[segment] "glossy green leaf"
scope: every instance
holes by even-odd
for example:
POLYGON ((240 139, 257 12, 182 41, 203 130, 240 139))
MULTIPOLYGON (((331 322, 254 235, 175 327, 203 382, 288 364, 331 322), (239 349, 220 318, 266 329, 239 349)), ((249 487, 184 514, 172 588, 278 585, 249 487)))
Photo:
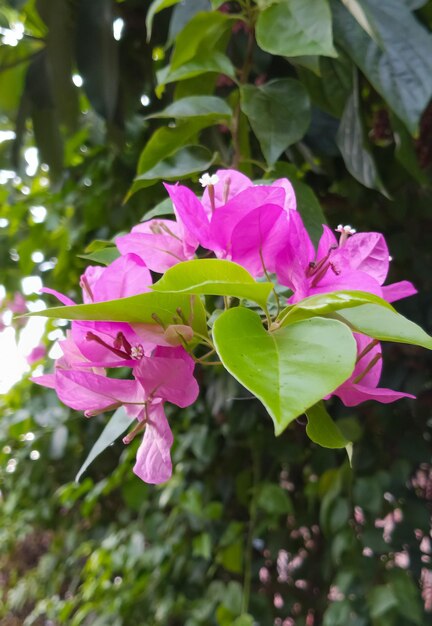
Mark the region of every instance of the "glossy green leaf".
POLYGON ((131 425, 133 421, 127 414, 124 407, 120 407, 114 413, 91 449, 86 459, 82 465, 76 476, 75 481, 78 482, 83 474, 92 462, 107 448, 123 434, 131 425))
POLYGON ((121 256, 117 248, 113 246, 108 246, 106 247, 87 254, 78 255, 80 258, 91 261, 95 263, 104 265, 108 265, 121 256))
POLYGON ((341 0, 350 13, 355 18, 357 22, 366 33, 380 45, 382 42, 380 41, 379 34, 375 30, 373 20, 370 18, 367 6, 363 5, 360 0, 341 0))
POLYGON ((388 341, 411 344, 421 346, 432 350, 432 337, 430 336, 417 325, 400 314, 390 309, 372 304, 366 304, 350 309, 345 309, 338 314, 338 319, 345 321, 355 330, 382 341, 388 341))
POLYGON ((370 292, 354 291, 337 291, 308 297, 293 305, 291 305, 282 311, 278 317, 277 321, 281 326, 285 326, 295 322, 315 316, 325 316, 341 309, 356 307, 366 304, 373 304, 395 312, 392 306, 385 300, 371 293, 370 292))
POLYGON ((385 196, 386 193, 382 183, 372 154, 370 149, 367 145, 363 130, 360 109, 357 79, 355 79, 353 92, 347 100, 337 135, 337 144, 340 150, 346 166, 351 175, 368 188, 380 190, 385 196))
POLYGON ((270 333, 265 330, 259 316, 249 309, 238 307, 224 312, 214 323, 213 336, 218 354, 226 369, 264 404, 273 421, 276 435, 280 434, 291 422, 349 378, 354 368, 356 353, 356 344, 351 332, 344 324, 335 324, 333 320, 318 317, 302 321, 270 333))
POLYGON ((326 112, 338 118, 342 117, 346 102, 352 91, 353 81, 353 65, 351 60, 343 53, 339 53, 338 59, 334 59, 325 57, 320 57, 319 68, 319 77, 312 72, 304 69, 299 69, 298 72, 302 81, 306 87, 313 102, 315 104, 326 112))
POLYGON ((44 317, 77 320, 121 321, 130 323, 157 324, 151 315, 156 314, 165 324, 173 323, 175 318, 179 324, 177 309, 181 309, 185 317, 189 319, 192 327, 202 334, 207 334, 205 312, 201 300, 197 297, 187 295, 155 292, 149 292, 135 296, 92 304, 54 307, 30 314, 44 317))
POLYGON ((257 22, 256 32, 258 45, 267 52, 274 54, 291 57, 306 55, 320 55, 336 57, 337 53, 333 45, 332 34, 332 21, 330 9, 327 0, 280 0, 260 13, 257 22))
POLYGON ((272 284, 267 282, 256 282, 250 274, 241 266, 230 261, 217 259, 197 259, 179 263, 166 271, 164 275, 153 287, 154 291, 187 294, 223 295, 249 299, 258 302, 265 310, 267 300, 272 288, 272 284))
POLYGON ((174 118, 179 119, 203 117, 213 121, 218 121, 225 118, 230 118, 233 113, 228 104, 221 98, 213 96, 190 96, 173 102, 161 111, 148 116, 150 118, 174 118))
POLYGON ((314 442, 325 448, 345 448, 350 442, 345 437, 337 425, 333 420, 326 410, 323 403, 320 402, 306 410, 306 414, 308 421, 306 428, 306 432, 309 438, 314 442))
POLYGON ((308 95, 302 83, 293 79, 278 79, 258 87, 250 85, 243 86, 241 90, 241 106, 242 110, 248 118, 254 132, 259 140, 262 151, 268 164, 272 165, 288 147, 302 138, 306 132, 310 122, 310 103, 308 95))
POLYGON ((206 127, 210 123, 206 120, 189 120, 178 123, 175 127, 162 127, 156 130, 146 144, 139 158, 137 170, 138 175, 144 174, 154 167, 161 161, 172 155, 180 149, 191 142, 192 138, 196 136, 199 131, 206 127))
POLYGON ((189 177, 191 174, 208 170, 215 160, 216 156, 203 146, 188 146, 179 150, 172 155, 162 160, 149 170, 144 173, 140 174, 135 178, 130 193, 134 193, 139 189, 149 186, 160 180, 172 180, 176 181, 185 177, 189 177))
POLYGON ((207 52, 214 48, 220 39, 231 26, 233 18, 229 14, 216 11, 211 12, 201 12, 196 15, 189 21, 178 35, 176 39, 176 44, 171 59, 170 66, 172 70, 177 69, 183 65, 199 57, 199 53, 204 50, 207 52))
POLYGON ((205 51, 197 57, 179 67, 174 70, 169 66, 157 73, 158 85, 156 92, 159 96, 162 94, 164 85, 177 81, 190 79, 206 73, 212 73, 223 74, 235 79, 235 69, 229 58, 221 52, 217 51, 205 51))
POLYGON ((396 114, 407 126, 412 133, 417 132, 420 117, 432 95, 432 40, 430 34, 416 19, 404 2, 397 2, 393 0, 361 0, 361 5, 367 8, 369 21, 373 23, 374 31, 378 33, 382 44, 380 45, 366 33, 341 2, 334 0, 332 4, 336 38, 396 114))

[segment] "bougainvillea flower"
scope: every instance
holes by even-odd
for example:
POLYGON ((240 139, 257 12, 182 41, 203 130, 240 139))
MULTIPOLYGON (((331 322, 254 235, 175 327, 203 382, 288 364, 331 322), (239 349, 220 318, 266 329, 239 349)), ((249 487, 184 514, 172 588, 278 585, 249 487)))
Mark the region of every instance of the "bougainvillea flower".
POLYGON ((179 262, 194 258, 197 242, 186 239, 181 224, 173 220, 159 219, 153 219, 133 227, 130 233, 116 238, 115 242, 121 254, 134 253, 140 257, 148 268, 158 273, 162 273, 179 262))
POLYGON ((289 302, 294 303, 308 296, 340 290, 357 290, 369 292, 391 301, 416 293, 414 286, 406 281, 383 287, 382 284, 387 276, 389 265, 389 253, 384 237, 378 233, 368 233, 352 234, 346 231, 342 232, 339 244, 334 234, 327 226, 323 226, 323 232, 316 254, 314 247, 298 213, 292 212, 290 219, 290 226, 286 244, 276 261, 276 271, 279 281, 290 288, 294 292, 289 302))
POLYGON ((178 222, 182 223, 190 238, 203 247, 214 252, 217 257, 232 260, 244 266, 255 276, 261 276, 267 271, 274 271, 276 257, 282 247, 287 235, 289 214, 295 207, 295 196, 290 182, 282 179, 268 186, 262 185, 254 186, 248 178, 231 170, 219 170, 215 176, 218 182, 214 185, 208 183, 201 202, 192 191, 182 185, 165 185, 172 200, 178 222))
POLYGON ((339 397, 345 405, 349 407, 357 405, 368 400, 375 400, 381 403, 390 403, 403 398, 416 398, 411 394, 400 392, 385 388, 378 387, 382 369, 382 354, 379 342, 361 334, 354 333, 358 353, 356 365, 351 377, 331 394, 339 397))
MULTIPOLYGON (((74 321, 72 325, 71 334, 73 340, 86 361, 102 367, 108 367, 133 366, 142 356, 155 348, 159 343, 166 344, 163 338, 163 330, 154 325, 137 325, 136 329, 132 328, 129 324, 120 322, 74 321)), ((80 281, 83 293, 83 299, 85 303, 94 303, 137 295, 148 291, 151 284, 151 275, 143 260, 135 254, 127 254, 117 259, 107 267, 94 266, 87 268, 80 281)), ((66 296, 52 290, 44 289, 44 291, 53 294, 65 305, 71 305, 76 304, 66 296)))

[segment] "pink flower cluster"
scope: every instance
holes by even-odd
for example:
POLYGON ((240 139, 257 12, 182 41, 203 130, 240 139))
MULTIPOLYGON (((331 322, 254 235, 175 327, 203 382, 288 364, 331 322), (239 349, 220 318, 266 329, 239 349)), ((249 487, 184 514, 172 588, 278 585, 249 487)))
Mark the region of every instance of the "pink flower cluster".
MULTIPOLYGON (((183 185, 165 185, 173 204, 175 220, 153 219, 135 226, 129 234, 117 237, 116 244, 121 256, 107 267, 88 267, 80 280, 85 304, 127 297, 149 291, 153 273, 162 274, 175 264, 204 255, 230 260, 245 267, 255 278, 276 276, 279 283, 293 292, 287 303, 295 303, 308 296, 347 289, 370 292, 390 302, 417 293, 412 284, 405 281, 384 286, 389 267, 390 256, 384 237, 378 233, 357 233, 349 226, 338 226, 339 239, 326 225, 316 251, 296 209, 296 199, 291 183, 285 178, 268 185, 254 185, 249 178, 234 170, 221 170, 211 176, 205 173, 200 181, 205 190, 201 199, 183 185)), ((136 425, 123 441, 128 444, 136 434, 145 431, 133 470, 145 482, 156 483, 167 481, 172 471, 170 453, 173 437, 163 409, 166 401, 183 408, 193 403, 198 396, 198 386, 193 375, 195 363, 193 358, 168 330, 154 326, 118 322, 74 321, 67 337, 60 345, 64 356, 57 360, 54 373, 35 378, 35 382, 55 389, 59 397, 65 404, 90 416, 123 406, 136 425), (120 367, 130 368, 131 379, 117 378, 115 372, 120 367)), ((358 358, 356 367, 350 378, 333 392, 349 407, 369 399, 387 403, 409 395, 378 387, 382 364, 380 344, 375 340, 357 333, 358 358)), ((65 304, 74 304, 67 296, 45 289, 65 304)), ((193 330, 185 324, 181 335, 189 341, 193 335, 193 330)))

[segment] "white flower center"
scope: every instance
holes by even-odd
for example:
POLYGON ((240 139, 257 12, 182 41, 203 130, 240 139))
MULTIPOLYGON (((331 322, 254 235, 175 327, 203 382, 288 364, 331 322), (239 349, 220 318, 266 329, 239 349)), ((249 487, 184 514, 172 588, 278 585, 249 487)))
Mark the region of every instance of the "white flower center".
POLYGON ((199 179, 200 184, 205 188, 206 187, 210 185, 214 185, 218 183, 219 181, 219 177, 215 174, 211 175, 208 173, 204 173, 199 179))

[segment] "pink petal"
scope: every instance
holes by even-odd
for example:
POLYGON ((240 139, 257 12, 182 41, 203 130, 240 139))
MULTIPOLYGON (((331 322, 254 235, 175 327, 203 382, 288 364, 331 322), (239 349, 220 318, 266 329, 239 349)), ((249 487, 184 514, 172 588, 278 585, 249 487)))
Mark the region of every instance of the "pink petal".
POLYGON ((47 374, 39 376, 34 377, 30 377, 30 381, 41 386, 47 387, 48 388, 55 389, 55 381, 56 375, 51 373, 52 374, 47 374))
POLYGON ((55 290, 45 287, 43 287, 40 291, 42 292, 40 293, 45 293, 50 294, 54 296, 63 304, 67 306, 74 306, 76 303, 68 297, 55 290))
POLYGON ((368 233, 359 233, 349 237, 345 244, 338 249, 334 254, 334 259, 341 257, 341 263, 347 263, 351 269, 357 269, 371 275, 381 286, 386 278, 389 267, 389 251, 384 237, 381 233, 370 232, 368 233))
POLYGON ((106 270, 106 268, 102 266, 88 266, 83 274, 80 279, 80 284, 82 287, 83 302, 86 304, 93 302, 93 288, 95 284, 106 270))
POLYGON ((164 184, 165 187, 173 203, 174 210, 178 221, 184 229, 184 237, 185 245, 189 244, 194 250, 199 244, 208 248, 209 240, 209 219, 200 201, 191 190, 184 186, 180 185, 172 185, 164 184))
POLYGON ((315 295, 321 293, 328 293, 332 291, 345 290, 364 291, 382 297, 382 289, 379 283, 370 275, 362 271, 345 269, 340 266, 336 266, 337 271, 341 271, 337 276, 330 267, 323 278, 319 281, 315 287, 310 286, 309 295, 315 295))
POLYGON ((276 258, 275 267, 275 271, 281 284, 287 286, 295 292, 296 301, 300 300, 308 295, 309 286, 306 274, 310 263, 314 261, 315 257, 315 250, 306 229, 303 224, 300 214, 296 211, 289 212, 289 234, 285 246, 276 258))
POLYGON ((123 403, 142 404, 146 398, 142 389, 135 380, 114 379, 92 373, 73 370, 57 370, 55 375, 56 381, 55 386, 57 394, 62 402, 75 410, 84 411, 87 416, 93 415, 106 410, 110 410, 119 406, 123 403))
POLYGON ((149 290, 148 286, 152 284, 151 274, 141 258, 134 254, 127 254, 117 259, 106 268, 92 287, 94 302, 101 302, 140 294, 149 290))
MULTIPOLYGON (((242 191, 250 187, 254 187, 252 181, 245 175, 235 170, 229 169, 224 170, 219 170, 215 173, 219 178, 219 182, 214 187, 215 205, 216 209, 226 204, 231 199, 242 191)), ((205 188, 202 199, 202 204, 209 218, 213 212, 209 196, 208 188, 205 188)))
POLYGON ((134 370, 134 375, 144 388, 147 397, 151 396, 163 399, 183 408, 195 402, 199 392, 199 387, 193 375, 189 362, 181 358, 174 358, 153 356, 143 358, 134 370))
POLYGON ((275 271, 276 258, 288 237, 289 225, 286 212, 281 207, 270 204, 266 204, 252 211, 236 225, 232 233, 231 242, 231 257, 233 261, 245 267, 255 277, 263 276, 266 271, 271 273, 275 271))
POLYGON ((388 285, 382 287, 383 298, 390 303, 416 294, 417 290, 411 282, 407 281, 402 281, 388 285))
POLYGON ((316 257, 316 261, 320 261, 320 260, 328 255, 331 248, 338 248, 338 243, 333 231, 326 225, 323 225, 323 233, 319 241, 317 253, 316 257))
POLYGON ((277 205, 283 207, 285 193, 282 188, 275 188, 268 186, 256 186, 243 191, 230 200, 226 205, 215 211, 212 217, 210 228, 210 242, 209 247, 220 255, 230 255, 231 251, 231 240, 233 231, 240 221, 254 210, 264 205, 269 204, 277 205))
POLYGON ((284 210, 286 211, 297 210, 297 205, 296 198, 294 189, 292 185, 288 179, 284 178, 275 180, 270 187, 282 187, 285 191, 284 210))
POLYGON ((146 427, 143 440, 137 452, 136 461, 135 465, 133 469, 134 473, 145 482, 152 484, 159 484, 168 480, 172 474, 172 464, 170 454, 170 450, 173 443, 173 436, 164 412, 163 405, 159 404, 151 408, 150 420, 146 427))
POLYGON ((140 257, 148 268, 159 273, 163 273, 168 269, 180 261, 184 261, 193 256, 193 252, 189 257, 185 253, 182 238, 182 231, 178 224, 172 220, 151 220, 133 228, 130 234, 116 238, 116 244, 122 255, 133 253, 140 257))
POLYGON ((411 394, 394 391, 386 388, 372 388, 359 384, 353 384, 348 387, 343 386, 334 392, 332 393, 338 396, 347 407, 355 406, 368 400, 375 400, 381 403, 387 404, 403 398, 415 398, 415 396, 411 394))
MULTIPOLYGON (((382 353, 381 343, 378 344, 369 349, 367 353, 359 359, 351 376, 344 385, 348 385, 349 384, 358 377, 363 374, 371 362, 377 355, 382 353)), ((373 387, 374 389, 378 385, 382 370, 382 359, 379 359, 363 377, 361 380, 361 385, 369 388, 373 387)), ((359 333, 353 333, 355 339, 357 344, 357 355, 360 356, 361 354, 374 340, 367 336, 359 333)))

